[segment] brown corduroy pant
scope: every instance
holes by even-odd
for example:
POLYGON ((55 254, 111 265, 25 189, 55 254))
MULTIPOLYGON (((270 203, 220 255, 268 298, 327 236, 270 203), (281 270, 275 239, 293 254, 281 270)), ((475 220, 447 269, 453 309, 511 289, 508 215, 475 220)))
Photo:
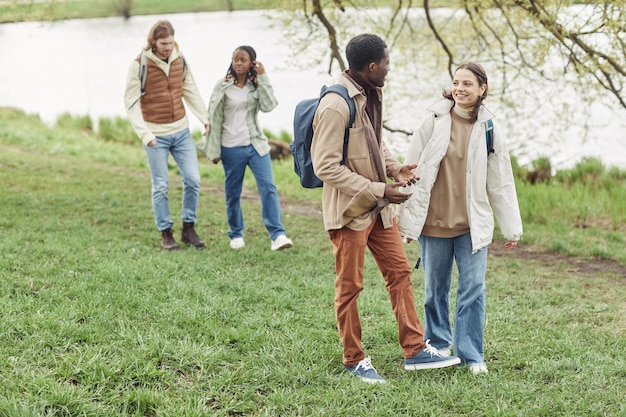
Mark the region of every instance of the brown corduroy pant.
POLYGON ((397 323, 399 343, 403 350, 404 358, 414 357, 424 346, 424 329, 417 315, 411 278, 412 268, 407 258, 396 223, 392 227, 385 229, 379 216, 366 230, 356 231, 346 228, 328 231, 333 246, 336 265, 335 297, 334 303, 339 334, 344 351, 342 361, 345 366, 353 366, 365 358, 362 343, 362 332, 357 303, 358 297, 363 288, 363 276, 365 249, 369 248, 383 276, 397 323))

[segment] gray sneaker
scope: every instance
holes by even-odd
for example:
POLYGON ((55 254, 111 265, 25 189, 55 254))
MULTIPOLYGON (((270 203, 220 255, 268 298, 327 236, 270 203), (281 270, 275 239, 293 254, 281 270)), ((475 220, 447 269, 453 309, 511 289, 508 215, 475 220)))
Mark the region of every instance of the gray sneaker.
POLYGON ((346 365, 345 369, 352 374, 360 378, 364 382, 373 384, 378 383, 384 384, 387 381, 382 377, 381 377, 371 363, 371 359, 367 357, 354 366, 348 367, 346 365))
POLYGON ((453 356, 444 357, 439 354, 438 350, 430 345, 428 340, 427 340, 423 349, 416 355, 414 357, 405 359, 405 370, 417 370, 441 368, 456 365, 460 363, 460 358, 453 356))

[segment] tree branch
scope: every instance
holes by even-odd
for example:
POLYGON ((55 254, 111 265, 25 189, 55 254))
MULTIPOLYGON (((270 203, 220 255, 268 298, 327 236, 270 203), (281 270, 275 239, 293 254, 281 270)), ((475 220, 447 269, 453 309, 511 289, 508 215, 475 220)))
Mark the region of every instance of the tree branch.
MULTIPOLYGON (((332 67, 333 59, 337 61, 342 72, 347 68, 338 48, 337 41, 336 31, 334 27, 327 18, 324 13, 319 0, 313 0, 313 13, 320 21, 327 30, 330 43, 331 55, 330 54, 331 59, 329 65, 329 75, 332 71, 332 67)), ((339 9, 343 11, 344 9, 339 0, 336 0, 335 3, 339 9)))
POLYGON ((571 32, 557 22, 555 17, 551 16, 543 7, 543 4, 534 0, 514 0, 515 4, 531 16, 534 20, 538 22, 564 47, 570 52, 570 59, 575 65, 576 70, 580 73, 579 66, 585 69, 584 73, 592 75, 601 85, 615 96, 622 107, 626 108, 626 99, 621 96, 622 88, 617 86, 614 78, 618 76, 626 76, 626 68, 622 67, 615 59, 590 46, 580 38, 578 33, 571 32), (606 62, 615 72, 615 74, 608 71, 602 61, 606 62), (577 54, 577 50, 582 53, 582 58, 577 54), (591 62, 585 62, 585 57, 591 62))
POLYGON ((451 51, 445 42, 439 34, 432 20, 430 13, 429 0, 424 0, 424 8, 428 24, 436 39, 441 45, 448 57, 448 71, 451 78, 453 78, 453 55, 451 51))

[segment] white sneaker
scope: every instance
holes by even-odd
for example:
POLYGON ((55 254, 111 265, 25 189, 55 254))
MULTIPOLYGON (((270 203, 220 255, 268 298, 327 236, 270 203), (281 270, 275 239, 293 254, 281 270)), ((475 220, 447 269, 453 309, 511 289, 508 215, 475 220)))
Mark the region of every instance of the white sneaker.
POLYGON ((236 250, 242 249, 245 245, 244 239, 239 237, 240 238, 234 238, 230 240, 230 248, 236 250))
POLYGON ((473 375, 486 374, 488 373, 488 369, 486 365, 484 364, 478 364, 474 365, 470 365, 469 368, 471 372, 473 375))
POLYGON ((277 238, 272 241, 271 246, 271 250, 273 251, 287 249, 292 247, 293 246, 293 242, 284 235, 279 235, 277 238))
POLYGON ((438 352, 440 356, 445 357, 450 357, 451 355, 451 349, 452 348, 449 347, 445 348, 437 349, 438 352))

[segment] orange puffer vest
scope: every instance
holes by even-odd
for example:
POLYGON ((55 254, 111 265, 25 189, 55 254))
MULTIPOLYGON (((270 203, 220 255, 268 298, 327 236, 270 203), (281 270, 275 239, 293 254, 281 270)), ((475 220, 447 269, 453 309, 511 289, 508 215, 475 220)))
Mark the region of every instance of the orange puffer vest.
POLYGON ((157 64, 150 59, 147 60, 147 80, 145 88, 145 93, 141 98, 141 108, 144 120, 148 122, 162 124, 175 122, 185 116, 185 107, 182 99, 183 93, 184 69, 182 59, 177 58, 170 65, 170 73, 168 78, 157 64))

